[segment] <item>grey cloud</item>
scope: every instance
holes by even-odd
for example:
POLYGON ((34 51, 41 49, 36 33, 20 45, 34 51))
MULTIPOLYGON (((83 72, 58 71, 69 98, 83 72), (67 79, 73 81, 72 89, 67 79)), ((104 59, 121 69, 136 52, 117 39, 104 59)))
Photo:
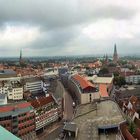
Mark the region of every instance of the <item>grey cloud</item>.
POLYGON ((38 24, 44 27, 50 28, 61 27, 69 26, 78 24, 91 21, 92 20, 103 18, 111 18, 120 19, 124 18, 125 19, 130 18, 134 15, 136 11, 131 10, 128 8, 120 7, 113 5, 115 6, 99 6, 93 5, 93 8, 90 8, 82 4, 80 1, 76 0, 72 0, 68 1, 64 0, 38 0, 40 1, 34 0, 14 0, 14 2, 10 0, 1 0, 0 3, 0 22, 14 21, 23 22, 31 24, 38 24))
POLYGON ((80 30, 78 28, 74 27, 68 27, 70 28, 66 28, 54 30, 44 32, 40 39, 35 41, 30 47, 30 48, 39 49, 57 48, 60 50, 65 48, 69 42, 75 38, 80 34, 80 30))
MULTIPOLYGON (((36 26, 41 26, 41 37, 32 43, 25 47, 25 49, 28 48, 37 50, 42 51, 48 50, 48 52, 52 52, 57 55, 57 51, 65 52, 65 49, 69 47, 69 45, 76 46, 80 47, 80 43, 84 45, 89 47, 93 53, 103 50, 102 48, 98 50, 98 46, 109 47, 107 46, 112 46, 113 42, 116 42, 116 39, 109 42, 94 42, 84 37, 79 39, 76 38, 81 34, 79 26, 83 25, 87 25, 96 21, 97 20, 101 20, 104 18, 110 18, 118 20, 123 20, 121 19, 128 20, 132 18, 138 12, 129 8, 124 8, 123 6, 109 5, 100 4, 102 5, 96 5, 88 6, 88 0, 86 5, 79 0, 13 0, 15 1, 9 0, 0 0, 0 30, 3 30, 7 24, 21 25, 36 26), (74 41, 77 40, 77 45, 74 41)), ((127 45, 131 46, 128 43, 127 45)))

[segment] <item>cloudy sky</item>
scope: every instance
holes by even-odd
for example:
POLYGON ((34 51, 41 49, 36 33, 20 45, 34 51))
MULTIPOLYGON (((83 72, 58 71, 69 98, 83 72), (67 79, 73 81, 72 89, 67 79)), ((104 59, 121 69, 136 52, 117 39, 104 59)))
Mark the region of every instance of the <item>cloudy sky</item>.
POLYGON ((121 54, 140 54, 140 0, 115 0, 117 1, 109 0, 0 0, 0 56, 18 56, 20 50, 22 48, 24 56, 52 56, 85 55, 107 54, 105 53, 111 54, 113 51, 114 42, 117 44, 118 52, 121 54))

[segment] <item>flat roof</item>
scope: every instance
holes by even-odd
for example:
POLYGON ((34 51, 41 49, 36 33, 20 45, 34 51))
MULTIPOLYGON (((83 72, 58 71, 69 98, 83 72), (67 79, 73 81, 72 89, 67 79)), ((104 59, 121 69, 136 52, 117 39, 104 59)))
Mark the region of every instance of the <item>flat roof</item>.
MULTIPOLYGON (((82 105, 78 107, 76 112, 75 117, 73 120, 73 122, 77 124, 78 130, 78 135, 76 140, 90 140, 92 139, 97 140, 99 139, 98 128, 112 128, 115 126, 117 127, 121 122, 125 121, 125 120, 122 114, 120 109, 119 108, 116 103, 111 100, 104 100, 106 101, 101 101, 101 102, 97 104, 97 112, 96 109, 96 104, 94 103, 82 105)), ((110 139, 113 140, 115 139, 115 135, 114 134, 114 139, 110 139)))
POLYGON ((0 139, 3 140, 22 140, 11 133, 1 126, 0 127, 0 139))
POLYGON ((98 85, 98 83, 100 84, 103 83, 101 84, 106 83, 110 84, 112 82, 113 78, 114 77, 102 77, 94 76, 92 77, 87 77, 86 76, 87 80, 94 82, 92 83, 97 83, 98 85))
POLYGON ((40 83, 41 79, 40 77, 29 77, 27 78, 22 79, 24 80, 24 82, 32 83, 33 82, 38 82, 39 81, 40 83))

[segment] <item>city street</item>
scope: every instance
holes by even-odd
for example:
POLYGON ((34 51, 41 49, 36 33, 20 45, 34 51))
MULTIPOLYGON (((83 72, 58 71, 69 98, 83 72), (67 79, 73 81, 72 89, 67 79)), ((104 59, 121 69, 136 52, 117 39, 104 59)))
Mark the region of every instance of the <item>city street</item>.
POLYGON ((54 124, 49 126, 49 127, 44 130, 44 132, 38 135, 37 134, 38 140, 55 140, 56 137, 57 139, 63 127, 62 123, 60 122, 56 122, 58 123, 54 123, 54 124))
POLYGON ((67 90, 64 95, 64 119, 67 120, 71 120, 73 116, 73 106, 72 108, 73 101, 69 93, 68 92, 67 90))

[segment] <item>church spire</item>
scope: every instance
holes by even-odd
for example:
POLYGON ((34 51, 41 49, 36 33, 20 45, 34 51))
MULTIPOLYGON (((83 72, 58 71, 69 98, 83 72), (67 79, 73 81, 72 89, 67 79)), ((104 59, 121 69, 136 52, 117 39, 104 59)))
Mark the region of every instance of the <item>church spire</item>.
POLYGON ((20 51, 20 62, 22 59, 22 48, 20 51))
POLYGON ((118 58, 117 47, 115 43, 114 48, 114 53, 113 58, 113 62, 116 63, 118 62, 118 58))
POLYGON ((22 52, 22 48, 20 51, 20 55, 19 62, 21 66, 23 63, 22 52))

